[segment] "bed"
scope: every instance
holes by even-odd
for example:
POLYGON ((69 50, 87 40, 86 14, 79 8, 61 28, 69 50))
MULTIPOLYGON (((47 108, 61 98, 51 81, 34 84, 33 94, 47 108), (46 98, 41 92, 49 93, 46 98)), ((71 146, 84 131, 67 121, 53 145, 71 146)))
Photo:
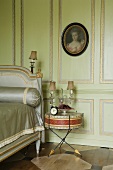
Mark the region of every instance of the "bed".
POLYGON ((42 78, 41 76, 36 74, 32 74, 28 69, 20 66, 0 66, 0 162, 17 152, 23 148, 36 141, 36 149, 37 155, 39 154, 40 146, 41 141, 44 142, 44 136, 43 115, 43 105, 42 84, 42 78))

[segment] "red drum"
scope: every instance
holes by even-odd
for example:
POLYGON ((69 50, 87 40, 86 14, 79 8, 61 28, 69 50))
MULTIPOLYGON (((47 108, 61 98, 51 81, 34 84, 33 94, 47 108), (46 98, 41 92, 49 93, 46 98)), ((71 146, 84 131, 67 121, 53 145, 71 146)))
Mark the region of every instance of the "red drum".
POLYGON ((71 129, 80 128, 78 127, 82 126, 83 120, 83 114, 81 113, 69 112, 71 113, 64 113, 66 114, 60 113, 59 113, 56 115, 51 115, 50 113, 46 113, 45 116, 45 126, 46 128, 61 129, 71 129))

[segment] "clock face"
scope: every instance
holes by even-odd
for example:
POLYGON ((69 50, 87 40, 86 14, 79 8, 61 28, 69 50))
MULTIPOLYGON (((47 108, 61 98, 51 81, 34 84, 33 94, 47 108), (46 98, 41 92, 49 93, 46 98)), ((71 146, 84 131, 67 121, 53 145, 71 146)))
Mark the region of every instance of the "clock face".
POLYGON ((56 107, 51 107, 51 111, 50 111, 52 115, 54 115, 58 113, 58 108, 56 107))

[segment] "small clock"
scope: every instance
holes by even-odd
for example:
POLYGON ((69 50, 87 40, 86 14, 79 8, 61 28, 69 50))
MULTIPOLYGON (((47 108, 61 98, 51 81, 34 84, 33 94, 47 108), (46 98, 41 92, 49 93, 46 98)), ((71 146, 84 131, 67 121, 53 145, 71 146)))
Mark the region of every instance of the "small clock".
POLYGON ((50 110, 50 112, 53 116, 54 115, 58 113, 58 107, 54 106, 52 106, 50 110))

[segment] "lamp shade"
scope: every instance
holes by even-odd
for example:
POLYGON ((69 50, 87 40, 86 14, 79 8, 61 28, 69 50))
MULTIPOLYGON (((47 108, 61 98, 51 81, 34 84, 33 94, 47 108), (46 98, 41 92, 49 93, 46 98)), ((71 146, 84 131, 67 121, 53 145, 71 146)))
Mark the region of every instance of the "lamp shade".
POLYGON ((56 82, 54 81, 50 81, 49 91, 50 90, 51 91, 55 91, 56 89, 56 82))
POLYGON ((74 82, 72 81, 68 81, 67 91, 68 90, 73 90, 74 88, 74 82))
POLYGON ((31 55, 30 55, 29 59, 36 60, 37 60, 37 51, 31 51, 31 55))

